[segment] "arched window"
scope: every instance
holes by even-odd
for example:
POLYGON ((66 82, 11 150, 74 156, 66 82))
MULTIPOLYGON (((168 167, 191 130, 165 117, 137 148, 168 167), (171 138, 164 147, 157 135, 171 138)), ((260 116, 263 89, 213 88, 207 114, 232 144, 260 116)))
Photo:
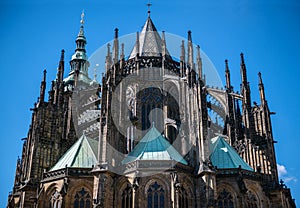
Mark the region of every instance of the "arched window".
POLYGON ((250 208, 258 208, 258 201, 255 195, 250 191, 248 191, 246 198, 247 207, 250 208))
POLYGON ((188 208, 189 206, 188 199, 189 199, 187 191, 182 187, 179 189, 179 207, 182 208, 188 208))
POLYGON ((164 208, 165 201, 165 192, 163 188, 156 182, 155 182, 148 188, 147 195, 147 200, 148 208, 164 208))
POLYGON ((163 125, 163 116, 161 112, 156 111, 152 112, 152 116, 150 119, 150 112, 155 109, 161 109, 162 111, 162 106, 163 96, 160 89, 155 87, 149 87, 142 90, 137 93, 137 99, 141 101, 139 102, 137 108, 139 109, 136 111, 140 111, 141 108, 141 124, 142 130, 146 130, 151 127, 151 119, 154 123, 155 121, 156 127, 164 126, 163 125))
POLYGON ((50 199, 50 207, 53 208, 61 208, 62 204, 62 199, 63 199, 61 195, 58 191, 55 191, 52 195, 50 199))
POLYGON ((122 208, 131 208, 132 206, 132 199, 133 201, 132 193, 132 189, 128 184, 127 186, 124 190, 122 194, 122 208))
POLYGON ((223 191, 218 193, 217 203, 217 207, 220 208, 234 208, 233 199, 233 198, 230 192, 229 192, 225 189, 223 189, 223 191))
POLYGON ((92 206, 91 196, 90 193, 83 188, 75 194, 74 201, 74 208, 91 208, 92 206))

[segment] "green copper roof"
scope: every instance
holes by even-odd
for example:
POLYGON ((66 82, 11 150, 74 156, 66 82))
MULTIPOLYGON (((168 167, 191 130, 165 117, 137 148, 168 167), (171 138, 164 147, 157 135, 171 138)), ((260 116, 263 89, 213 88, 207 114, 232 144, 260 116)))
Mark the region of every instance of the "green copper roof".
POLYGON ((92 168, 91 167, 97 163, 97 161, 98 141, 95 140, 87 137, 84 135, 74 143, 71 147, 59 160, 50 170, 51 171, 61 169, 66 167, 92 168))
POLYGON ((211 152, 210 159, 213 165, 220 169, 235 168, 239 168, 240 165, 242 169, 253 171, 253 170, 239 155, 221 136, 218 136, 211 139, 211 152))
MULTIPOLYGON (((78 81, 81 81, 85 83, 90 84, 92 81, 93 80, 89 78, 87 74, 80 71, 78 79, 78 81)), ((74 82, 74 75, 75 77, 74 73, 76 72, 73 71, 71 72, 70 72, 69 76, 64 79, 63 81, 67 84, 70 82, 74 82)))
POLYGON ((160 133, 153 125, 151 129, 149 131, 140 141, 135 147, 122 162, 124 164, 131 162, 135 160, 174 160, 183 164, 187 165, 186 161, 177 151, 160 133))

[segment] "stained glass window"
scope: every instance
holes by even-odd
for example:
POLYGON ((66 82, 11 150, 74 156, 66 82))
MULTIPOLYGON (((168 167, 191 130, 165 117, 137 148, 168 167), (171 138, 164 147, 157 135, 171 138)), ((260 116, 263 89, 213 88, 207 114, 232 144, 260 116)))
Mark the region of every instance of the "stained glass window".
POLYGON ((91 197, 90 193, 83 188, 75 194, 74 201, 74 208, 91 208, 91 197))
POLYGON ((190 207, 188 205, 188 198, 189 198, 186 190, 182 187, 182 188, 179 189, 179 207, 182 208, 186 208, 190 207))
POLYGON ((122 197, 122 208, 131 208, 132 206, 132 199, 133 201, 132 193, 132 189, 128 184, 127 187, 123 190, 122 197))
POLYGON ((230 192, 229 192, 225 189, 223 189, 223 191, 218 193, 217 203, 217 207, 220 208, 234 208, 233 199, 233 198, 230 192))
POLYGON ((258 202, 256 196, 250 191, 248 191, 246 199, 247 205, 248 208, 257 208, 258 206, 258 202))
POLYGON ((165 201, 165 192, 163 188, 156 182, 154 182, 148 189, 147 193, 148 205, 147 207, 150 208, 164 208, 165 201))
POLYGON ((63 199, 61 195, 58 191, 55 191, 52 195, 50 199, 50 207, 53 208, 61 208, 62 204, 62 201, 63 199))

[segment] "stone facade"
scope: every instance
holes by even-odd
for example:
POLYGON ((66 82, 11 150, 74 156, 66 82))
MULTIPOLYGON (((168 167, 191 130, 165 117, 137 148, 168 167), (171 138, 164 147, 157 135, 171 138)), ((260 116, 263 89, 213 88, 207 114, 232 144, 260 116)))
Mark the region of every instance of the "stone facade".
POLYGON ((42 83, 38 102, 34 105, 31 124, 28 135, 24 140, 22 155, 17 164, 14 188, 8 199, 8 207, 120 207, 124 208, 135 207, 172 207, 176 208, 193 207, 295 207, 290 191, 278 178, 270 112, 266 99, 263 82, 259 73, 260 105, 251 103, 251 96, 244 57, 241 53, 241 73, 242 81, 240 93, 234 91, 231 82, 228 61, 225 62, 226 89, 218 89, 207 86, 203 71, 200 48, 196 47, 196 60, 194 60, 194 48, 190 31, 188 32, 187 51, 182 41, 180 61, 174 60, 167 49, 165 34, 158 33, 149 15, 141 32, 137 34, 137 40, 129 58, 125 58, 124 45, 119 49, 118 31, 116 28, 112 54, 109 45, 106 60, 106 70, 100 84, 90 79, 87 73, 89 65, 85 51, 86 39, 84 35, 83 20, 76 41, 76 50, 70 62, 71 69, 69 75, 64 80, 64 51, 62 51, 56 79, 52 83, 48 102, 45 101, 46 70, 42 83), (152 159, 158 153, 154 152, 149 160, 137 157, 131 162, 124 162, 147 132, 151 125, 155 125, 166 140, 166 144, 171 144, 187 163, 174 162, 174 158, 163 156, 159 159, 152 159), (91 167, 71 167, 71 163, 60 170, 50 170, 83 133, 98 141, 98 163, 91 167), (251 170, 245 169, 241 166, 221 168, 211 162, 211 140, 216 134, 221 135, 246 163, 250 164, 251 170), (210 112, 214 112, 214 118, 210 112))

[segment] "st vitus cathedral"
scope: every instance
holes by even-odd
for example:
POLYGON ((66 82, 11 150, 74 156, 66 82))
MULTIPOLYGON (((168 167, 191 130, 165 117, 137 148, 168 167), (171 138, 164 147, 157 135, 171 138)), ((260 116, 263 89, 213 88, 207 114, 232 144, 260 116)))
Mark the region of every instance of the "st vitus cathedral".
POLYGON ((51 84, 47 101, 45 100, 46 70, 41 83, 39 99, 32 109, 32 121, 24 143, 21 157, 17 162, 15 178, 13 189, 8 198, 8 207, 82 208, 101 207, 133 208, 144 207, 153 208, 172 207, 176 208, 199 207, 237 208, 242 207, 296 207, 289 190, 278 178, 270 115, 261 74, 258 75, 259 83, 260 104, 251 102, 250 90, 243 53, 240 57, 241 86, 240 93, 235 91, 231 84, 228 60, 225 61, 226 88, 222 89, 208 86, 202 68, 202 60, 199 46, 194 49, 190 30, 187 41, 178 46, 181 56, 176 60, 168 50, 165 32, 159 34, 149 15, 141 32, 137 33, 136 41, 129 55, 124 53, 124 43, 119 44, 118 31, 116 28, 112 50, 108 44, 105 62, 105 72, 100 83, 94 78, 90 78, 88 74, 89 63, 85 48, 86 40, 82 19, 80 30, 76 40, 76 50, 70 61, 70 73, 65 77, 64 51, 62 50, 56 78, 51 84))

